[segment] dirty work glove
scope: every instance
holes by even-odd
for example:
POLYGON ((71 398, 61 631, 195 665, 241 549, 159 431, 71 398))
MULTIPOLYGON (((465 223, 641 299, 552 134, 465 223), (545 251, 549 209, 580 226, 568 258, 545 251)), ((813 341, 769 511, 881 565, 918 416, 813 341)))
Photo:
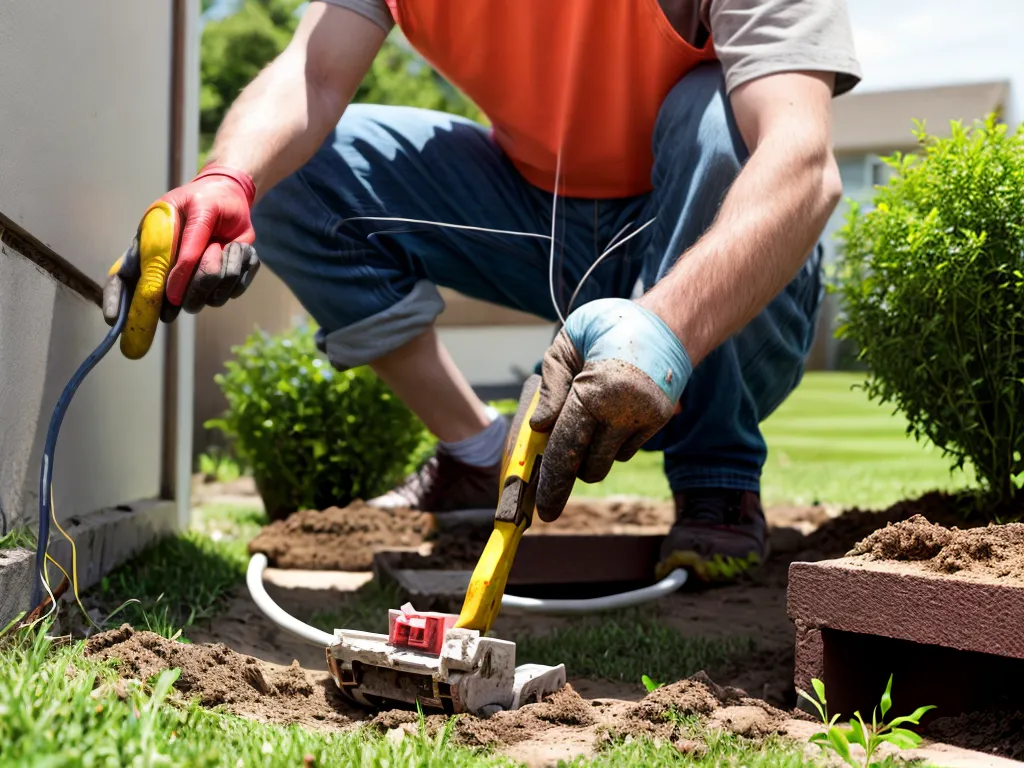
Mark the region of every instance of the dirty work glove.
POLYGON ((690 359, 679 340, 656 314, 627 299, 601 299, 587 303, 571 313, 543 360, 540 399, 530 423, 534 431, 551 432, 541 465, 536 508, 542 520, 551 522, 561 514, 577 477, 590 484, 606 477, 614 460, 626 461, 670 419, 692 371, 690 359))
POLYGON ((224 166, 209 165, 187 184, 169 192, 151 205, 143 216, 132 244, 110 270, 103 294, 103 313, 108 324, 113 326, 119 314, 121 287, 127 284, 130 301, 127 323, 121 338, 121 352, 130 359, 142 358, 151 346, 159 320, 171 323, 181 310, 194 314, 204 306, 222 306, 228 299, 240 296, 250 284, 260 264, 252 245, 255 236, 250 219, 250 209, 255 196, 255 187, 250 175, 224 166))

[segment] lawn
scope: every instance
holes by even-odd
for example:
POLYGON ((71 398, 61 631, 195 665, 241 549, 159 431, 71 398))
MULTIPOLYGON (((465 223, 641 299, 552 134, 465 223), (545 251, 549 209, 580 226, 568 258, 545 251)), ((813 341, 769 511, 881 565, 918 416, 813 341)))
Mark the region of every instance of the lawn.
MULTIPOLYGON (((856 386, 864 381, 862 374, 808 372, 800 386, 780 408, 761 425, 770 451, 762 479, 762 492, 765 503, 828 504, 881 508, 903 498, 930 490, 963 487, 971 475, 959 472, 951 474, 948 463, 934 446, 920 444, 906 434, 904 418, 869 400, 856 386)), ((617 464, 605 481, 592 485, 577 483, 576 495, 599 497, 618 494, 668 498, 669 490, 663 475, 661 453, 641 453, 626 464, 617 464)))
MULTIPOLYGON (((396 743, 365 731, 331 735, 253 722, 182 701, 172 689, 173 673, 126 691, 111 684, 117 676, 111 667, 83 658, 80 643, 54 644, 38 631, 0 641, 0 666, 19 673, 0 676, 0 746, 4 765, 266 765, 390 765, 445 766, 509 764, 492 754, 455 747, 441 737, 410 737, 396 743)), ((783 407, 764 424, 770 452, 763 482, 766 502, 820 502, 881 506, 906 495, 966 483, 964 475, 951 476, 940 454, 906 437, 902 420, 870 402, 854 386, 861 377, 843 374, 811 374, 783 407)), ((108 576, 94 593, 107 608, 127 602, 115 619, 185 640, 192 625, 216 616, 226 595, 243 584, 247 542, 265 519, 259 511, 227 507, 200 509, 189 532, 156 544, 145 555, 108 576)), ((579 674, 638 681, 641 673, 669 681, 745 651, 751 641, 740 637, 720 642, 681 637, 641 611, 608 615, 601 631, 583 625, 541 636, 517 638, 523 658, 561 658, 579 674)), ((643 739, 612 745, 591 762, 572 765, 805 765, 798 748, 779 741, 756 747, 736 737, 701 733, 707 754, 683 754, 670 745, 656 745, 643 739)), ((668 496, 658 454, 641 454, 599 484, 578 487, 577 493, 594 496, 618 494, 668 496)), ((348 626, 372 629, 396 597, 372 583, 339 610, 313 620, 326 628, 348 626)), ((15 543, 16 533, 0 545, 15 543)))

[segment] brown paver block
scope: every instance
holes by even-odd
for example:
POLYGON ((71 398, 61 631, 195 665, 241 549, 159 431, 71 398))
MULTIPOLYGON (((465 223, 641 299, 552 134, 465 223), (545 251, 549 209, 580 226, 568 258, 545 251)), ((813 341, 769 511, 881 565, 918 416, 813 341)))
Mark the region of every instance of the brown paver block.
POLYGON ((795 685, 809 691, 811 677, 824 680, 831 711, 870 713, 877 703, 890 673, 894 674, 893 693, 896 715, 926 703, 938 705, 936 716, 951 716, 988 706, 997 700, 1019 702, 1024 683, 1024 584, 959 578, 955 575, 924 571, 905 564, 846 558, 818 563, 793 563, 789 569, 788 612, 797 629, 795 685))

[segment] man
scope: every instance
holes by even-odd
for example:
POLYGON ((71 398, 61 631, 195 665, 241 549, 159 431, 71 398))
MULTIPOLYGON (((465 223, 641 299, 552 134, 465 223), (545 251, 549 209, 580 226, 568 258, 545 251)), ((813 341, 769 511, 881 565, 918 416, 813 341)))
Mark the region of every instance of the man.
MULTIPOLYGON (((437 285, 565 323, 544 358, 542 399, 532 424, 551 433, 539 480, 538 513, 546 521, 558 517, 577 477, 592 483, 640 449, 662 450, 678 513, 658 571, 686 565, 705 581, 729 580, 765 559, 767 533, 758 490, 766 449, 758 425, 799 383, 821 300, 819 236, 842 191, 830 141, 830 101, 860 79, 843 0, 320 0, 311 3, 288 49, 246 88, 223 121, 204 174, 167 197, 185 224, 164 300, 164 319, 239 295, 257 262, 250 246, 254 228, 260 256, 292 289, 321 328, 323 349, 338 369, 369 364, 440 440, 436 457, 377 504, 402 503, 439 514, 492 507, 507 424, 477 399, 439 341, 432 324, 443 307, 437 285), (407 108, 347 104, 395 21, 415 48, 489 116, 493 130, 444 114, 407 108)), ((116 315, 118 289, 133 267, 120 264, 107 290, 107 317, 116 315)))

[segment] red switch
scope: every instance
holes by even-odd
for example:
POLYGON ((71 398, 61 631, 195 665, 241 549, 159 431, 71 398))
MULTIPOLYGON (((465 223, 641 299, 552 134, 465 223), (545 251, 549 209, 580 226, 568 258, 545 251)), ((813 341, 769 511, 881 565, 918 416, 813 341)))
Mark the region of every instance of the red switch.
POLYGON ((433 655, 440 655, 446 631, 455 625, 459 615, 431 612, 414 612, 408 604, 401 610, 389 610, 389 644, 399 647, 406 647, 427 652, 433 655))

